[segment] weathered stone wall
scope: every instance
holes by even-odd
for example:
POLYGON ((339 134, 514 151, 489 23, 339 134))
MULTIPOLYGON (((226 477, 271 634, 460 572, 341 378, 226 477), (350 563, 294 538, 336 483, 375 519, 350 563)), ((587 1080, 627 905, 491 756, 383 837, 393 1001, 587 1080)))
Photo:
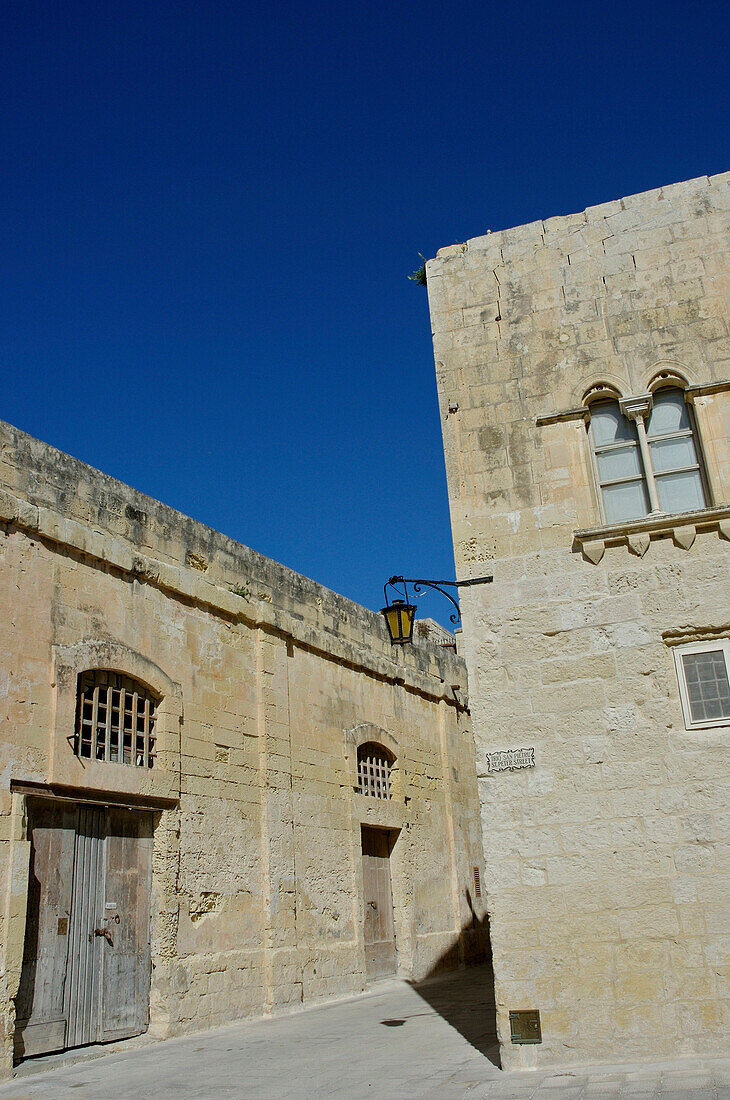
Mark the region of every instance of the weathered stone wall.
POLYGON ((364 822, 400 830, 391 858, 399 972, 418 979, 445 964, 456 965, 474 950, 473 909, 483 918, 482 903, 473 899, 472 869, 482 864, 473 740, 466 712, 451 685, 467 686, 462 659, 426 642, 405 650, 391 648, 380 617, 0 422, 0 824, 4 905, 2 915, 4 1065, 9 1066, 26 912, 28 853, 22 784, 31 782, 79 792, 107 791, 122 798, 179 799, 178 805, 157 813, 154 841, 151 1031, 159 1037, 361 990, 365 984, 360 826, 364 822), (157 724, 158 756, 154 770, 76 759, 72 749, 77 673, 93 667, 117 668, 146 682, 163 697, 157 724), (357 744, 380 739, 397 755, 392 801, 357 795, 357 744))
POLYGON ((730 845, 728 726, 689 731, 685 726, 672 652, 681 641, 729 638, 730 364, 730 175, 691 181, 450 246, 426 265, 458 578, 494 573, 493 585, 462 590, 463 632, 459 646, 469 666, 501 1042, 506 1066, 724 1051, 730 1026, 730 845), (644 392, 664 373, 678 381, 693 408, 711 495, 706 510, 609 526, 602 522, 587 433, 589 391, 609 387, 623 397, 644 392), (543 1043, 524 1047, 510 1044, 509 1009, 541 1011, 543 1043), (494 771, 488 753, 534 746, 535 766, 512 771, 494 771))

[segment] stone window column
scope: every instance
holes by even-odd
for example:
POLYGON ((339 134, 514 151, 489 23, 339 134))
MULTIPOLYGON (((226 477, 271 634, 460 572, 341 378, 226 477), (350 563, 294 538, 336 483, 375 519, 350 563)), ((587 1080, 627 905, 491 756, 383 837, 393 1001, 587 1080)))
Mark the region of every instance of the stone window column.
POLYGON ((649 446, 646 433, 646 418, 651 411, 653 402, 652 394, 648 392, 622 399, 619 404, 622 413, 629 419, 635 421, 637 429, 640 450, 642 458, 651 508, 651 514, 658 514, 662 512, 660 505, 649 446))

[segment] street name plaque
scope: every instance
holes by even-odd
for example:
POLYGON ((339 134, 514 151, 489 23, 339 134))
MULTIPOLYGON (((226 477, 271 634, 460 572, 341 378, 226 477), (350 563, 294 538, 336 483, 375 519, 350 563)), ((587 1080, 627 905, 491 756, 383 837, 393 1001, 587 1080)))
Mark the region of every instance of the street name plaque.
POLYGON ((533 747, 522 748, 486 753, 487 764, 489 771, 495 772, 528 768, 535 766, 535 751, 533 747))

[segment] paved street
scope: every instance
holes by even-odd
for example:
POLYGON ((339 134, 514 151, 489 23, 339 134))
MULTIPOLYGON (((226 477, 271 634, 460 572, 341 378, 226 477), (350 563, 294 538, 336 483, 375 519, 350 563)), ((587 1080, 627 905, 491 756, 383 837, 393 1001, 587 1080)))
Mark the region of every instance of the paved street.
POLYGON ((730 1097, 730 1058, 682 1061, 644 1066, 587 1067, 506 1075, 498 1067, 492 1015, 488 1001, 488 974, 479 968, 425 984, 417 990, 399 980, 380 983, 363 996, 277 1018, 261 1019, 162 1043, 150 1043, 143 1038, 118 1045, 111 1054, 98 1049, 31 1061, 20 1067, 17 1078, 0 1087, 0 1098, 62 1100, 141 1098, 151 1096, 185 1098, 238 1097, 256 1100, 325 1097, 370 1098, 440 1098, 618 1097, 694 1097, 721 1100, 730 1097))

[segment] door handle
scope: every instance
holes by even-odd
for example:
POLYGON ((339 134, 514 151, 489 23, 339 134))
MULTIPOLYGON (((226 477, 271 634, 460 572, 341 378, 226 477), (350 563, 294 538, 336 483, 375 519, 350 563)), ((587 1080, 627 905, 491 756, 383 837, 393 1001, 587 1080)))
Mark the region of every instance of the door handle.
POLYGON ((89 933, 89 941, 91 942, 94 936, 103 937, 108 942, 110 946, 113 946, 113 939, 108 928, 95 928, 93 933, 89 933))

